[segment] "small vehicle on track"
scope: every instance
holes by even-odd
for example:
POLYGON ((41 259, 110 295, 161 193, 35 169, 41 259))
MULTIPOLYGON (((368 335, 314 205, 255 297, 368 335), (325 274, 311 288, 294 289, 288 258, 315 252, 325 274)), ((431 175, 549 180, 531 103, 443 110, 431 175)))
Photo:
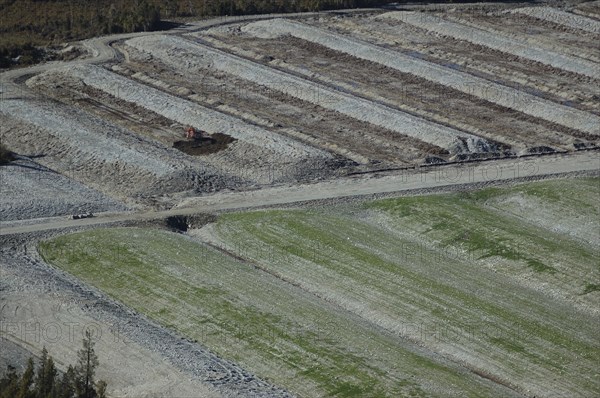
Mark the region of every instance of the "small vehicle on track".
POLYGON ((90 212, 86 212, 88 213, 76 214, 74 214, 67 217, 70 219, 74 219, 72 220, 79 219, 90 218, 94 217, 94 214, 90 212))

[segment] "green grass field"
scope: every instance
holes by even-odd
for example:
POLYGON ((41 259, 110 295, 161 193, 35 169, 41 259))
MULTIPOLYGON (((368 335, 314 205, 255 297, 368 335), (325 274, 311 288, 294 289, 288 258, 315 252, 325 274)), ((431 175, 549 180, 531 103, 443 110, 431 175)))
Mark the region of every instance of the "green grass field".
POLYGON ((222 356, 235 361, 251 371, 302 396, 511 396, 513 390, 583 398, 600 394, 596 366, 600 360, 598 289, 600 255, 593 236, 599 224, 584 224, 598 213, 599 179, 549 181, 469 193, 391 199, 335 209, 258 211, 223 215, 195 238, 159 231, 136 229, 102 229, 60 237, 40 244, 40 252, 47 261, 100 288, 115 299, 192 338, 222 356), (531 204, 546 210, 519 214, 518 209, 531 204), (227 250, 219 251, 203 244, 202 239, 227 250), (574 224, 568 220, 579 217, 583 220, 574 224), (545 219, 552 214, 554 223, 545 219))

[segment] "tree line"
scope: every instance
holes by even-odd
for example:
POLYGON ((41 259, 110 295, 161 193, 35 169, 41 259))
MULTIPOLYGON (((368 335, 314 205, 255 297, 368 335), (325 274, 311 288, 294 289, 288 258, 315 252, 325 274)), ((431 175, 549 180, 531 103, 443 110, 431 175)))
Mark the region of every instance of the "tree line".
MULTIPOLYGON (((3 15, 0 19, 0 34, 18 33, 38 42, 32 44, 54 43, 79 39, 106 34, 156 30, 161 27, 162 18, 173 19, 184 17, 206 17, 215 16, 312 11, 331 9, 365 7, 386 4, 388 0, 99 0, 92 2, 85 0, 2 0, 3 15)), ((14 37, 13 44, 22 41, 14 37)))
POLYGON ((22 374, 18 373, 14 367, 9 366, 6 373, 0 380, 0 398, 106 398, 107 383, 102 380, 95 382, 95 371, 99 362, 94 350, 94 344, 91 333, 87 330, 83 342, 83 348, 78 351, 78 361, 76 366, 69 366, 66 372, 61 377, 52 358, 44 347, 36 370, 33 358, 29 358, 25 369, 22 374))
POLYGON ((2 15, 0 19, 0 69, 16 65, 27 65, 54 58, 38 48, 92 37, 110 34, 158 30, 166 27, 164 20, 176 20, 191 17, 200 18, 230 15, 300 12, 377 6, 387 4, 390 0, 97 0, 92 2, 87 0, 0 0, 2 15))

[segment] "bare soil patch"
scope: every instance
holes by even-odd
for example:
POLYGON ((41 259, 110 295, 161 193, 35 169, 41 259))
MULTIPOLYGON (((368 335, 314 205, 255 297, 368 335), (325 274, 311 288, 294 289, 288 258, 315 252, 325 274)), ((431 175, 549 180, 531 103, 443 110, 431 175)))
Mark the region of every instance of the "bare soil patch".
POLYGON ((232 143, 236 141, 236 139, 226 134, 216 133, 208 137, 204 137, 192 140, 183 140, 174 142, 172 146, 189 155, 197 156, 219 152, 226 149, 232 143))

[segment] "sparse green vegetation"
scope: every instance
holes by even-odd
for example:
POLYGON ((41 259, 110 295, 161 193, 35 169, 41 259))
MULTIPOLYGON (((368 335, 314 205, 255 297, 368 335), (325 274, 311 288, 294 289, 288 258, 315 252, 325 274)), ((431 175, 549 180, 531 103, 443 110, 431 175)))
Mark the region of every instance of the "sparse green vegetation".
POLYGON ((562 180, 525 184, 505 189, 492 188, 474 192, 446 195, 437 195, 380 201, 369 205, 370 208, 385 211, 406 227, 428 237, 440 248, 461 251, 479 260, 501 258, 508 261, 504 264, 521 264, 535 272, 554 274, 561 271, 556 267, 561 266, 563 273, 587 263, 586 270, 593 271, 599 252, 572 238, 581 236, 587 240, 598 238, 596 221, 600 215, 596 202, 600 192, 599 179, 583 179, 574 181, 562 180), (571 228, 575 231, 568 235, 557 233, 556 228, 560 220, 574 224, 564 226, 565 230, 571 228), (582 218, 587 225, 573 220, 582 218))
MULTIPOLYGON (((521 378, 518 373, 534 367, 550 382, 556 370, 563 369, 564 347, 569 347, 568 357, 577 352, 589 359, 600 357, 598 345, 583 342, 598 334, 588 326, 596 316, 582 309, 597 306, 597 298, 581 299, 580 292, 590 275, 598 275, 599 251, 532 218, 526 221, 502 210, 502 200, 520 197, 524 191, 537 193, 540 200, 553 200, 555 214, 589 215, 594 209, 571 201, 569 192, 580 191, 578 201, 592 204, 596 196, 597 180, 551 181, 476 192, 391 199, 369 203, 363 213, 305 211, 266 211, 224 215, 218 223, 214 233, 245 257, 263 265, 271 272, 295 283, 300 283, 313 293, 336 298, 338 304, 367 318, 372 322, 395 331, 406 331, 402 325, 418 323, 424 328, 410 336, 426 346, 450 352, 467 349, 477 355, 479 365, 494 367, 501 377, 526 384, 532 382, 521 378), (579 329, 581 335, 568 337, 563 330, 579 329), (539 192, 545 192, 548 199, 542 197, 539 192)), ((572 377, 581 377, 582 393, 599 390, 600 386, 588 382, 593 366, 591 362, 580 362, 572 377)))
POLYGON ((371 397, 426 396, 503 396, 506 391, 463 372, 453 365, 441 363, 391 334, 384 333, 330 304, 270 275, 212 249, 173 233, 138 229, 104 229, 64 236, 40 244, 40 252, 48 262, 68 271, 164 325, 175 329, 224 357, 237 362, 254 373, 303 396, 371 397))
POLYGON ((583 293, 584 294, 592 293, 593 292, 600 291, 600 284, 587 283, 585 287, 583 293))
POLYGON ((436 396, 489 396, 510 394, 498 384, 472 380, 472 368, 522 388, 583 396, 600 394, 600 383, 593 376, 600 354, 596 315, 597 295, 585 294, 599 289, 588 281, 598 273, 598 248, 579 240, 565 229, 554 230, 533 216, 523 219, 503 209, 512 201, 532 197, 553 203, 553 212, 584 216, 596 210, 583 204, 593 200, 597 179, 530 183, 505 189, 381 200, 359 207, 305 210, 275 210, 224 214, 206 232, 233 257, 173 233, 135 229, 96 230, 60 237, 41 244, 43 258, 107 292, 116 299, 185 334, 223 356, 274 382, 302 395, 359 396, 436 396), (437 361, 424 352, 442 353, 452 363, 466 364, 463 370, 437 361), (578 206, 568 197, 570 185, 578 193, 578 206))

